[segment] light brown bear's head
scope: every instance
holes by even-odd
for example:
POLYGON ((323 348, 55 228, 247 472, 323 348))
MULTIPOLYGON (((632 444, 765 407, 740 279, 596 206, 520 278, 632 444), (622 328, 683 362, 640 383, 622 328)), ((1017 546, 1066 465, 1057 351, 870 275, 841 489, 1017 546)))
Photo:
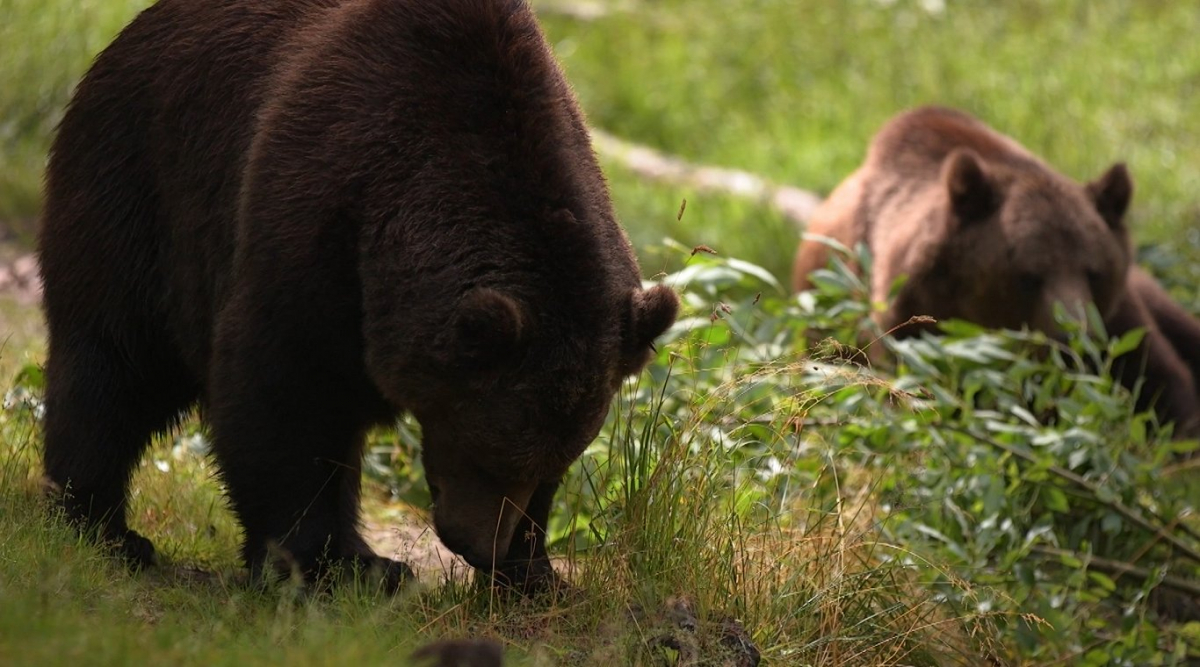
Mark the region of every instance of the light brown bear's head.
POLYGON ((1082 186, 1041 165, 1017 157, 1008 162, 987 162, 971 149, 957 148, 944 159, 940 173, 941 203, 938 215, 930 221, 942 236, 927 274, 913 277, 937 293, 936 318, 958 317, 990 327, 1020 329, 1023 325, 1059 337, 1061 331, 1054 318, 1054 303, 1062 303, 1073 315, 1082 316, 1086 303, 1095 303, 1102 316, 1107 316, 1122 295, 1131 259, 1130 243, 1123 219, 1131 199, 1133 184, 1124 164, 1115 164, 1097 180, 1082 186))

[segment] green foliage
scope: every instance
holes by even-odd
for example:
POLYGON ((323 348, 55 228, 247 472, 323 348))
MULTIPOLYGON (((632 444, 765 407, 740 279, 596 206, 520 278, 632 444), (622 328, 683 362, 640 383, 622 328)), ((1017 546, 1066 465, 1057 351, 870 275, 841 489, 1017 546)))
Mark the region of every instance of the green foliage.
POLYGON ((137 11, 149 4, 149 0, 84 0, 77 2, 44 2, 40 0, 0 0, 0 45, 0 95, 0 222, 14 225, 17 233, 27 236, 33 232, 32 217, 37 213, 43 167, 51 136, 77 81, 95 56, 137 11))
MULTIPOLYGON (((613 544, 612 533, 595 527, 614 514, 636 522, 643 538, 631 552, 652 553, 654 543, 704 522, 689 514, 676 520, 630 511, 630 487, 642 488, 657 475, 691 473, 690 491, 727 504, 723 526, 804 525, 816 516, 836 516, 848 495, 867 494, 880 504, 867 523, 880 540, 873 564, 876 573, 903 569, 922 582, 923 594, 905 590, 910 602, 930 596, 976 639, 975 650, 1007 660, 1041 662, 1078 657, 1082 664, 1153 664, 1198 649, 1182 631, 1151 611, 1166 597, 1194 594, 1200 581, 1200 534, 1193 514, 1197 485, 1176 457, 1196 450, 1196 443, 1170 443, 1149 414, 1134 414, 1130 394, 1107 375, 1112 358, 1134 348, 1142 332, 1108 340, 1095 310, 1087 327, 1059 316, 1071 342, 1062 346, 1035 332, 989 332, 964 322, 942 323, 947 335, 883 341, 895 365, 871 368, 802 355, 807 342, 799 333, 809 324, 836 333, 847 347, 872 329, 862 283, 841 259, 818 276, 813 293, 782 297, 773 280, 737 261, 694 253, 686 268, 664 279, 682 288, 694 317, 683 319, 653 375, 663 387, 661 401, 642 395, 635 403, 651 405, 632 444, 618 438, 593 448, 581 468, 623 465, 633 469, 606 477, 608 493, 595 491, 595 475, 588 474, 589 493, 604 510, 588 521, 597 544, 613 544), (650 465, 641 447, 659 447, 650 465)), ((855 259, 869 269, 869 258, 860 253, 855 259)))
POLYGON ((1070 343, 1055 343, 1036 331, 989 331, 962 321, 940 323, 946 335, 877 340, 887 351, 875 367, 854 364, 853 344, 877 339, 863 279, 849 268, 850 260, 870 271, 869 255, 843 248, 809 293, 789 297, 770 274, 749 263, 669 243, 659 251, 683 257, 685 267, 662 278, 681 291, 686 308, 647 375, 628 384, 606 430, 573 470, 552 522, 552 547, 578 561, 600 560, 606 577, 628 582, 641 605, 683 589, 753 625, 780 655, 804 655, 823 665, 829 645, 905 647, 911 638, 943 664, 953 664, 956 650, 1025 665, 1072 659, 1091 664, 1165 664, 1200 647, 1159 611, 1200 586, 1200 527, 1194 517, 1198 485, 1178 458, 1196 450, 1196 442, 1172 443, 1150 413, 1134 413, 1131 394, 1107 375, 1113 358, 1136 347, 1142 331, 1109 340, 1094 309, 1086 326, 1058 314, 1070 343), (832 591, 821 584, 844 551, 855 552, 857 588, 832 591), (946 638, 902 631, 902 615, 915 611, 932 627, 956 629, 946 638), (745 554, 756 551, 769 561, 786 552, 790 566, 763 573, 745 554), (810 601, 801 608, 771 604, 782 599, 810 601))

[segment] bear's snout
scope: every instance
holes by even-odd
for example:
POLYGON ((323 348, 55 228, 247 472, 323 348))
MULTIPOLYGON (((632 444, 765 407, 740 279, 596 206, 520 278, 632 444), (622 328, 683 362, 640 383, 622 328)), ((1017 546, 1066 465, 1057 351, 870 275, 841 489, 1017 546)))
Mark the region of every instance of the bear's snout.
POLYGON ((435 501, 433 516, 435 530, 445 546, 465 560, 474 568, 489 571, 505 562, 515 532, 525 514, 529 501, 538 485, 534 482, 506 484, 502 490, 479 480, 457 480, 440 479, 428 482, 435 501))
POLYGON ((1056 318, 1056 310, 1062 308, 1068 318, 1087 328, 1087 307, 1095 301, 1085 279, 1072 280, 1061 279, 1052 282, 1046 287, 1040 304, 1030 324, 1034 328, 1042 331, 1055 340, 1066 342, 1068 336, 1056 318))

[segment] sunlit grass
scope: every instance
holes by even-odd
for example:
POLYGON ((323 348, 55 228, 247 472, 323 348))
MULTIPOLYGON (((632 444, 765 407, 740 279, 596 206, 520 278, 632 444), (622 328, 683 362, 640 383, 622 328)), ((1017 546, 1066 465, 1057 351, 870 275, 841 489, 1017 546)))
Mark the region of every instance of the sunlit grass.
MULTIPOLYGON (((1200 260, 1200 231, 1183 238, 1176 232, 1200 229, 1200 43, 1200 13, 1186 3, 1073 0, 996 2, 891 0, 748 0, 732 3, 715 0, 613 3, 627 9, 587 23, 547 13, 547 30, 593 123, 618 135, 697 161, 747 169, 779 181, 826 193, 858 164, 873 133, 892 115, 915 104, 936 103, 964 108, 1015 138, 1075 179, 1095 179, 1112 161, 1127 160, 1138 185, 1131 217, 1139 240, 1171 243, 1190 264, 1200 260)), ((755 207, 720 204, 690 218, 686 232, 672 235, 686 243, 707 243, 786 277, 795 243, 781 241, 786 224, 755 207)), ((636 235, 646 239, 677 227, 662 200, 617 170, 614 180, 619 213, 636 235)), ((1200 273, 1186 272, 1194 287, 1200 273)))
POLYGON ((77 80, 84 72, 93 58, 139 10, 149 4, 149 0, 81 0, 77 2, 43 2, 39 0, 0 0, 0 76, 0 158, 0 222, 13 227, 17 233, 27 238, 31 235, 40 196, 40 186, 49 140, 77 80))

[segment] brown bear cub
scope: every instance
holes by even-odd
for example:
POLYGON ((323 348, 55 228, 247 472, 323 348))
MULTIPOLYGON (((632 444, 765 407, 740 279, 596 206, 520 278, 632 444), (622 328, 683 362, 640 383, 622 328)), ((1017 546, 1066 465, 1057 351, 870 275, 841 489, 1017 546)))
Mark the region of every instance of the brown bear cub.
MULTIPOLYGON (((849 247, 863 241, 872 254, 871 299, 887 303, 894 280, 907 275, 907 281, 877 318, 879 326, 900 336, 910 335, 929 325, 902 326, 913 317, 962 318, 988 327, 1019 329, 1024 326, 1061 336, 1053 315, 1055 302, 1078 314, 1087 302, 1095 303, 1113 336, 1139 326, 1148 329, 1140 349, 1121 364, 1120 379, 1129 387, 1145 376, 1139 402, 1143 408, 1155 400, 1161 419, 1175 422, 1177 435, 1200 435, 1200 404, 1195 379, 1200 376, 1200 324, 1170 298, 1147 273, 1131 264, 1131 247, 1124 219, 1134 188, 1125 165, 1115 164, 1097 180, 1082 186, 1062 175, 1012 140, 962 112, 927 106, 903 113, 889 121, 873 139, 864 164, 836 188, 810 220, 808 234, 831 238, 849 247)), ((797 291, 810 288, 809 273, 827 264, 829 247, 811 238, 799 246, 792 282, 797 291)))
POLYGON ((169 429, 196 403, 209 428, 221 478, 245 533, 243 554, 253 573, 289 563, 314 580, 333 566, 374 569, 393 590, 410 574, 406 566, 372 554, 358 531, 361 452, 365 432, 409 410, 423 426, 423 454, 439 537, 473 566, 527 590, 553 583, 543 532, 560 477, 598 433, 619 383, 647 363, 653 340, 674 322, 678 299, 664 286, 643 291, 632 247, 616 221, 579 107, 526 2, 515 0, 162 0, 139 15, 100 56, 79 86, 51 150, 40 249, 48 324, 45 469, 71 520, 111 543, 135 566, 152 562, 154 547, 125 523, 130 474, 153 434, 169 429))

